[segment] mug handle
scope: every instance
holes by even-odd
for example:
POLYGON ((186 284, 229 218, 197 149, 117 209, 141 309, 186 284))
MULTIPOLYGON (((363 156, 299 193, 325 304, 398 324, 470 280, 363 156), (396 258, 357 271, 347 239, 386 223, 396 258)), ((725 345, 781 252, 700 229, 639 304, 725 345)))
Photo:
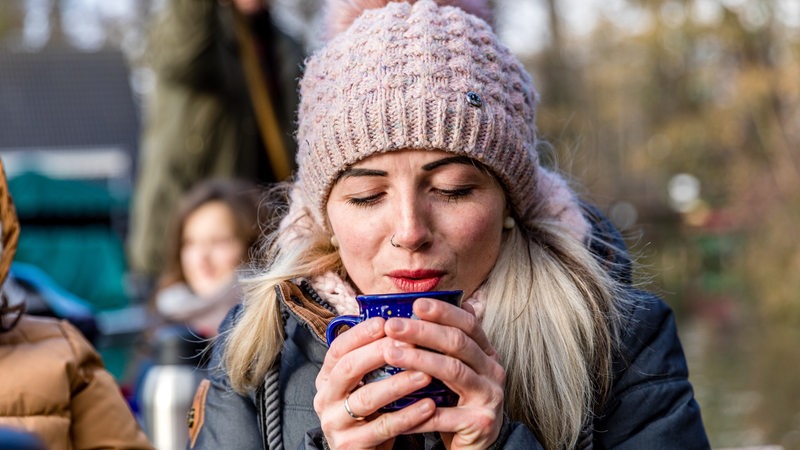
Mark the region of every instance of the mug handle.
POLYGON ((329 346, 336 337, 338 336, 340 328, 345 325, 352 327, 363 321, 359 316, 345 315, 343 316, 338 316, 331 320, 326 329, 326 339, 329 346))

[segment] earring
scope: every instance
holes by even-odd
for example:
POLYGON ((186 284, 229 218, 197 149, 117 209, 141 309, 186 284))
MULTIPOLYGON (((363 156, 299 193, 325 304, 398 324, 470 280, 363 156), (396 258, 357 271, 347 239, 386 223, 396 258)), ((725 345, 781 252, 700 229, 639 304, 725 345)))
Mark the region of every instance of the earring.
POLYGON ((513 217, 509 216, 504 219, 503 228, 506 229, 511 229, 515 227, 516 223, 515 219, 513 217))
POLYGON ((339 248, 339 243, 337 237, 334 235, 333 234, 330 238, 330 242, 331 246, 337 249, 339 248))

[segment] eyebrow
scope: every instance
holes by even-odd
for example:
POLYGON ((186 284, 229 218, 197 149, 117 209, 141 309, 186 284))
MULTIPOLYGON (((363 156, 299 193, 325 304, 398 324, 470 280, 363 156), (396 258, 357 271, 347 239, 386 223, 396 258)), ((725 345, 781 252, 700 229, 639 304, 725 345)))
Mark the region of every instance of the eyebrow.
POLYGON ((462 164, 471 166, 476 167, 476 162, 472 159, 466 156, 460 155, 445 158, 423 165, 422 169, 426 171, 430 171, 442 166, 450 164, 462 164))
MULTIPOLYGON (((474 167, 478 167, 473 159, 465 156, 452 156, 431 162, 422 166, 423 171, 431 171, 443 166, 450 164, 460 164, 469 165, 474 167)), ((355 177, 366 177, 373 176, 384 177, 388 175, 388 172, 382 170, 363 168, 358 168, 350 167, 340 173, 335 180, 335 182, 346 178, 355 177)))
POLYGON ((385 171, 373 169, 357 168, 351 168, 346 169, 339 173, 339 174, 334 181, 334 183, 346 178, 353 177, 380 176, 386 177, 389 174, 385 171))

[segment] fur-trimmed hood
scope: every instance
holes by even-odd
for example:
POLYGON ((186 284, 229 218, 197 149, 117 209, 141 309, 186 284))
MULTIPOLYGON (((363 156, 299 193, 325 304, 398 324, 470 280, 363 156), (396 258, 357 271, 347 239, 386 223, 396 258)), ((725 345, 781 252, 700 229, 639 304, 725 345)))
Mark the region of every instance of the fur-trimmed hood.
POLYGON ((19 223, 13 201, 9 190, 3 163, 1 160, 0 163, 0 233, 2 233, 0 237, 0 285, 4 282, 9 272, 12 261, 16 252, 20 230, 19 223))
POLYGON ((0 288, 3 292, 0 297, 0 333, 13 329, 24 310, 24 303, 18 298, 12 298, 4 290, 7 277, 16 252, 19 237, 20 227, 11 195, 9 189, 2 161, 0 161, 0 234, 0 280, 0 288))

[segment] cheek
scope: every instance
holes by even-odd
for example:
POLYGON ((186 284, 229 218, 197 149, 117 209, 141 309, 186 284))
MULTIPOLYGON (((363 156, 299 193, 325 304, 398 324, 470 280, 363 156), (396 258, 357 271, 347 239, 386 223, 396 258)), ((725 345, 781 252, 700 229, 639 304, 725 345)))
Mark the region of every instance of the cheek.
POLYGON ((341 260, 348 272, 352 271, 359 265, 372 260, 379 246, 379 238, 377 237, 376 228, 368 223, 360 222, 356 222, 349 225, 345 225, 338 230, 334 229, 335 234, 339 243, 339 253, 341 260))
POLYGON ((490 207, 475 209, 466 214, 460 216, 470 218, 460 222, 455 232, 459 234, 462 239, 474 242, 478 242, 495 240, 501 234, 504 217, 502 210, 490 207))
POLYGON ((359 214, 358 212, 344 215, 331 214, 329 209, 329 218, 331 229, 339 243, 338 254, 344 268, 357 290, 374 290, 372 283, 374 279, 374 269, 381 249, 385 228, 378 214, 359 214))
POLYGON ((485 271, 483 266, 493 266, 499 253, 500 246, 502 239, 502 228, 503 216, 502 211, 485 210, 480 214, 474 214, 466 217, 473 217, 470 221, 459 224, 458 228, 454 229, 451 236, 461 260, 476 268, 480 267, 481 272, 485 271))
POLYGON ((344 252, 348 254, 360 254, 371 249, 381 227, 381 219, 377 213, 367 213, 357 210, 353 211, 342 208, 328 208, 328 218, 333 235, 335 235, 340 245, 340 253, 344 252))
POLYGON ((196 265, 198 258, 198 251, 193 247, 184 247, 180 252, 180 261, 182 266, 187 267, 191 267, 196 265))
POLYGON ((216 252, 214 260, 218 266, 234 269, 240 264, 242 263, 244 255, 244 249, 241 245, 235 244, 237 245, 228 245, 221 248, 216 252))

